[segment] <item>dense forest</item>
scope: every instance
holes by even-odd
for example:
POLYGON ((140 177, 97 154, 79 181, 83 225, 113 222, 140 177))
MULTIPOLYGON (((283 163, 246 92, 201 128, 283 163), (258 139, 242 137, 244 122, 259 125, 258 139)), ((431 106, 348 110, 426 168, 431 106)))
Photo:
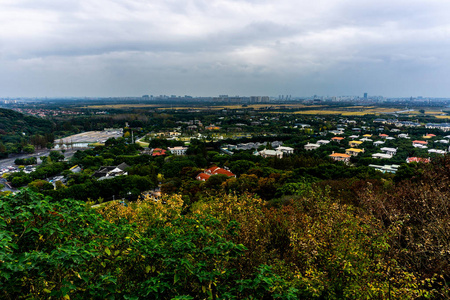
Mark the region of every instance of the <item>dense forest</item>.
POLYGON ((6 157, 11 153, 33 153, 36 148, 43 148, 49 146, 53 143, 54 139, 53 129, 54 125, 51 121, 45 119, 32 116, 28 116, 12 110, 0 108, 0 159, 6 157))

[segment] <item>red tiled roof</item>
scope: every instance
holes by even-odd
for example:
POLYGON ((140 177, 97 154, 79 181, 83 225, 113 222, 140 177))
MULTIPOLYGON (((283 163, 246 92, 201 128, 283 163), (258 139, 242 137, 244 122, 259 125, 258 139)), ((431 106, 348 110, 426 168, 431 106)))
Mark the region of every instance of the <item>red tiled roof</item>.
POLYGON ((210 175, 203 173, 201 173, 197 175, 196 179, 198 180, 205 181, 209 179, 210 175))
POLYGON ((416 162, 429 163, 430 161, 431 160, 427 158, 415 157, 408 157, 407 160, 408 163, 412 162, 416 162))
POLYGON ((328 156, 333 157, 340 157, 347 158, 351 157, 350 155, 341 153, 334 153, 328 156))
POLYGON ((422 141, 416 140, 411 143, 415 144, 429 144, 425 141, 422 141))
POLYGON ((155 148, 152 153, 152 156, 159 156, 166 155, 166 150, 164 149, 159 148, 155 148))
POLYGON ((214 173, 214 175, 221 174, 223 174, 229 177, 234 176, 236 175, 231 172, 227 170, 219 168, 220 169, 217 169, 214 173))
POLYGON ((229 171, 216 166, 213 167, 209 168, 204 171, 204 173, 212 175, 223 174, 229 176, 229 177, 234 176, 236 175, 229 171))

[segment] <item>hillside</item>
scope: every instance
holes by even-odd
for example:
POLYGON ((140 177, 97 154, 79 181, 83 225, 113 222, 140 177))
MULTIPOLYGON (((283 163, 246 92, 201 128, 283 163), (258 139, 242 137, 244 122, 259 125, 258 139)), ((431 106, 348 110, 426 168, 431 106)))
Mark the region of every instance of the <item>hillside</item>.
POLYGON ((21 113, 12 110, 0 108, 0 135, 2 138, 6 135, 22 135, 24 132, 27 136, 35 134, 41 134, 50 133, 52 128, 52 123, 47 120, 31 116, 27 116, 21 113))

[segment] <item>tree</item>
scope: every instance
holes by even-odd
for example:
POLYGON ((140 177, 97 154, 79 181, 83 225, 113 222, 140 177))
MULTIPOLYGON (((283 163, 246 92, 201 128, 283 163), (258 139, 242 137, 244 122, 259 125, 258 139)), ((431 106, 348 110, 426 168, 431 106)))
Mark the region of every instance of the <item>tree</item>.
POLYGON ((100 213, 88 208, 82 202, 65 199, 54 203, 51 199, 24 189, 16 195, 0 197, 0 213, 4 221, 0 222, 1 237, 0 252, 2 262, 0 266, 0 294, 3 299, 31 298, 36 299, 60 298, 81 299, 102 298, 151 299, 200 299, 213 298, 241 299, 253 297, 260 299, 279 297, 283 299, 295 299, 295 289, 291 288, 267 266, 259 266, 248 276, 243 277, 232 267, 246 251, 245 247, 227 240, 224 236, 235 231, 232 225, 228 230, 214 229, 218 220, 208 215, 196 216, 192 218, 181 215, 182 202, 178 196, 156 202, 152 199, 145 200, 133 207, 115 203, 106 206, 100 213))
POLYGON ((49 157, 50 157, 53 162, 57 162, 61 160, 64 160, 64 154, 58 151, 50 151, 49 157))

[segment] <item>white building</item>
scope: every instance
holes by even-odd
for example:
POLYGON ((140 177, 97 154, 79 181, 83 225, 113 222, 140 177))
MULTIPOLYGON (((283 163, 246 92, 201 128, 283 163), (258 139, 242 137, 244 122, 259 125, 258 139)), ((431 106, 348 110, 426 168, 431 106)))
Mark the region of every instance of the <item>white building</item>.
POLYGON ((395 155, 397 151, 397 148, 382 147, 384 148, 379 149, 383 152, 391 156, 391 157, 395 155))
POLYGON ((290 155, 294 153, 294 148, 282 146, 279 146, 275 149, 278 151, 280 151, 287 155, 290 155))
POLYGON ((176 146, 178 147, 172 147, 174 148, 168 147, 168 149, 173 155, 185 155, 188 148, 189 147, 176 146))
POLYGON ((319 144, 307 143, 304 147, 305 150, 315 150, 321 146, 319 144))
POLYGON ((258 154, 262 156, 263 158, 272 157, 280 158, 280 160, 283 156, 283 152, 275 150, 269 150, 265 149, 263 150, 258 152, 258 154))
POLYGON ((444 155, 447 153, 445 150, 431 149, 430 150, 429 148, 428 153, 434 153, 444 155))
POLYGON ((372 157, 372 158, 377 159, 388 159, 392 158, 392 155, 387 154, 383 153, 375 153, 377 154, 373 154, 372 157))

